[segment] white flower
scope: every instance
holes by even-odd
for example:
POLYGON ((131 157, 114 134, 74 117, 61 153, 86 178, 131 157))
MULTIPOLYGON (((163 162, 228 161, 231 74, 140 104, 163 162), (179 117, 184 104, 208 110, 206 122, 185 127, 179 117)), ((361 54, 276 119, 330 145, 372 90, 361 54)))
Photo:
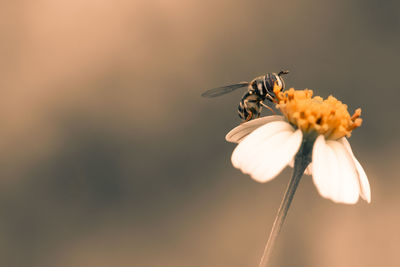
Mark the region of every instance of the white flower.
POLYGON ((312 98, 307 89, 296 98, 297 91, 289 96, 281 95, 278 107, 285 116, 270 116, 257 119, 244 123, 230 131, 226 137, 226 141, 238 143, 233 153, 231 159, 234 167, 249 175, 258 182, 267 182, 274 178, 288 165, 293 166, 294 158, 298 151, 304 138, 312 137, 314 143, 312 151, 312 162, 306 170, 306 174, 312 174, 314 184, 322 196, 338 203, 355 204, 360 196, 369 203, 372 199, 368 179, 362 167, 354 155, 345 135, 349 136, 351 131, 361 125, 360 110, 357 110, 355 115, 347 117, 347 107, 335 99, 329 98, 323 102, 320 98, 312 98), (312 102, 303 103, 305 91, 308 99, 312 102), (335 109, 332 116, 332 104, 335 109), (343 107, 346 112, 342 112, 343 107))

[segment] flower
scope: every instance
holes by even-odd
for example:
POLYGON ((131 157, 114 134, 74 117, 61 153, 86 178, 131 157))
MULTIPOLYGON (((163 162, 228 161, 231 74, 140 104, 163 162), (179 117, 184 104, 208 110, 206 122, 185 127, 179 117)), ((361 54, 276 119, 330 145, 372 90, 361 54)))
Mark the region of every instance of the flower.
POLYGON ((331 95, 324 101, 320 96, 312 97, 313 92, 309 90, 296 90, 292 89, 282 92, 275 90, 278 109, 282 112, 283 116, 276 115, 264 117, 246 122, 231 130, 226 136, 226 141, 238 143, 233 153, 231 159, 234 167, 249 175, 258 182, 266 182, 272 180, 288 165, 293 166, 295 157, 304 142, 312 142, 312 161, 304 173, 312 175, 313 181, 321 196, 338 203, 355 204, 360 196, 369 203, 371 199, 370 185, 365 172, 353 153, 347 138, 351 136, 351 131, 360 126, 362 122, 360 117, 362 109, 357 109, 352 117, 350 116, 345 105, 331 95))

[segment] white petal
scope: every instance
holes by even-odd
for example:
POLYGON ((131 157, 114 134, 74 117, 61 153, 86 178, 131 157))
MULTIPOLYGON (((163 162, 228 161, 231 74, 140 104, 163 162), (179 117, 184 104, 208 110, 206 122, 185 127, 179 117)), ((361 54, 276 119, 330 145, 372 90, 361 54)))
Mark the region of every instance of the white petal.
POLYGON ((246 161, 251 161, 255 158, 254 155, 256 151, 260 146, 262 144, 272 136, 280 132, 285 131, 294 131, 291 125, 286 122, 282 121, 275 121, 277 122, 272 122, 264 125, 260 127, 255 130, 250 134, 243 139, 235 149, 232 155, 232 162, 235 168, 240 168, 241 164, 248 162, 246 161))
POLYGON ((344 146, 345 146, 347 150, 351 155, 352 156, 359 176, 360 192, 361 197, 369 203, 371 202, 371 194, 370 185, 366 174, 363 168, 359 162, 355 157, 353 153, 350 145, 348 141, 345 137, 344 137, 339 140, 344 146))
MULTIPOLYGON (((328 198, 330 197, 330 191, 335 189, 331 186, 331 177, 336 175, 330 172, 330 168, 329 163, 333 160, 335 156, 333 152, 329 150, 329 149, 326 145, 324 137, 320 134, 315 141, 313 148, 312 156, 313 168, 312 172, 313 174, 313 180, 319 192, 323 197, 328 198)), ((336 173, 336 168, 332 170, 336 173)))
POLYGON ((351 204, 357 202, 360 194, 360 189, 357 170, 351 155, 347 150, 344 145, 337 141, 328 141, 327 143, 335 152, 338 159, 339 164, 338 169, 339 167, 341 178, 342 176, 341 192, 343 198, 343 202, 351 204))
POLYGON ((312 175, 312 161, 305 170, 304 174, 308 175, 312 175))
POLYGON ((253 178, 261 182, 270 180, 277 176, 295 156, 300 147, 302 139, 302 134, 301 130, 297 130, 288 135, 282 134, 274 140, 271 138, 270 144, 265 146, 265 150, 261 151, 264 152, 259 156, 265 160, 259 164, 252 175, 253 178))
POLYGON ((358 176, 354 162, 351 155, 346 148, 341 142, 329 140, 325 142, 325 138, 321 135, 316 140, 313 148, 312 165, 313 180, 320 194, 324 197, 340 203, 353 204, 357 202, 360 192, 359 187, 358 176))
POLYGON ((292 159, 288 164, 292 169, 294 166, 294 158, 292 158, 292 159))
POLYGON ((253 131, 259 127, 265 124, 275 121, 280 121, 284 120, 283 116, 274 115, 272 116, 268 116, 252 120, 241 124, 233 129, 226 135, 225 139, 229 142, 238 143, 245 137, 253 131))
POLYGON ((258 128, 250 134, 237 146, 232 155, 232 162, 235 167, 240 169, 245 173, 249 174, 256 180, 260 182, 265 182, 270 180, 277 176, 292 159, 300 147, 302 138, 302 132, 299 130, 295 131, 293 127, 286 122, 280 121, 275 121, 258 128))

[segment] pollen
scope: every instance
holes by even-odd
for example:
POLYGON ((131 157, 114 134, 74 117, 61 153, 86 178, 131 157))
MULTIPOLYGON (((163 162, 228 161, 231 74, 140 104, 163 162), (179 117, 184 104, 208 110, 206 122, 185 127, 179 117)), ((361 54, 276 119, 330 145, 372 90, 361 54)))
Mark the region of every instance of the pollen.
POLYGON ((345 136, 350 138, 352 130, 361 126, 362 120, 360 117, 362 109, 358 108, 351 117, 346 105, 332 96, 330 96, 325 100, 318 96, 313 96, 313 91, 308 89, 302 90, 296 90, 292 88, 281 93, 279 86, 275 85, 274 90, 277 102, 277 107, 288 120, 291 124, 300 129, 306 134, 315 132, 318 134, 323 134, 327 139, 336 140, 345 136))

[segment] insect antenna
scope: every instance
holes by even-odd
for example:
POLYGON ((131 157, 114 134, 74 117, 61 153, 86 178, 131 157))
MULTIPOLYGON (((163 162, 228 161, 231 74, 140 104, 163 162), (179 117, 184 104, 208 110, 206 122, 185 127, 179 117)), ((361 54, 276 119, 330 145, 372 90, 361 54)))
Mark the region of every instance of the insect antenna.
POLYGON ((285 75, 289 73, 289 71, 287 70, 281 70, 278 74, 278 76, 285 75))

